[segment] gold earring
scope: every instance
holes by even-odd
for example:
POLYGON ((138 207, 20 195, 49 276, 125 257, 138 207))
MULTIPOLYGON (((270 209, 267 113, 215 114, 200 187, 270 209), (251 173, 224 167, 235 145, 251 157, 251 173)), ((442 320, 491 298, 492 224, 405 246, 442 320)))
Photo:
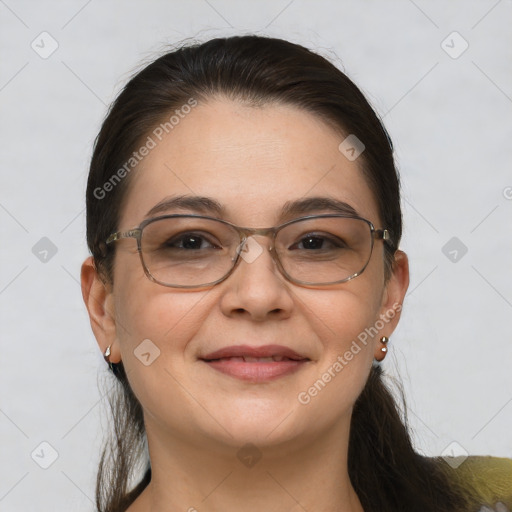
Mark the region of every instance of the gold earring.
POLYGON ((106 349, 103 355, 105 360, 108 365, 109 369, 110 369, 116 377, 120 374, 121 363, 113 363, 110 361, 111 349, 111 345, 109 345, 106 349))
POLYGON ((104 358, 107 363, 110 363, 111 347, 111 345, 109 345, 106 349, 103 355, 104 355, 104 358))
POLYGON ((389 341, 389 338, 386 336, 382 336, 380 340, 380 342, 384 345, 380 350, 382 354, 382 357, 378 358, 375 359, 379 362, 380 362, 384 359, 388 351, 388 349, 386 345, 389 341))

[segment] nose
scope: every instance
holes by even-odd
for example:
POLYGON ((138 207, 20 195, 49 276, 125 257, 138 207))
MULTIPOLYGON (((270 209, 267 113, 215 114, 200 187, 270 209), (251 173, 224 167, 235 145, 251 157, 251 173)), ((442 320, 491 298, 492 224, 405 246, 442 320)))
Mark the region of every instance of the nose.
POLYGON ((293 308, 293 296, 290 289, 290 285, 280 272, 269 249, 270 240, 260 237, 256 238, 252 235, 246 241, 240 253, 240 260, 236 269, 221 285, 224 290, 221 300, 221 308, 226 316, 242 315, 256 321, 261 321, 269 319, 283 319, 289 316, 293 308))

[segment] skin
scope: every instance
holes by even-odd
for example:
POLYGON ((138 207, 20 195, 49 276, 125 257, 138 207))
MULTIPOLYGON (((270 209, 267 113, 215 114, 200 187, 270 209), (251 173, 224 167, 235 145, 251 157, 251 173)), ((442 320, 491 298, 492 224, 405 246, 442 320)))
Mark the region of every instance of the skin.
MULTIPOLYGON (((128 510, 134 512, 239 510, 244 511, 362 511, 361 504, 351 485, 347 470, 348 433, 353 405, 364 386, 374 358, 382 358, 380 336, 391 336, 399 319, 399 312, 306 406, 298 402, 297 394, 308 389, 350 346, 353 340, 396 304, 401 304, 408 286, 407 255, 397 250, 393 273, 387 282, 384 277, 383 241, 376 241, 369 265, 361 275, 346 283, 321 287, 305 287, 292 284, 280 274, 267 249, 253 263, 243 262, 229 278, 214 287, 196 290, 171 289, 152 282, 144 275, 133 238, 117 242, 113 285, 102 281, 89 257, 82 266, 82 289, 94 333, 102 352, 111 344, 111 362, 123 361, 131 386, 143 407, 152 468, 152 482, 128 510), (244 344, 256 346, 273 343, 286 345, 311 359, 299 372, 262 384, 244 382, 206 367, 197 357, 229 345, 244 344), (146 367, 132 353, 143 339, 149 339, 160 349, 160 356, 146 367), (252 468, 241 463, 236 452, 249 442, 256 446, 261 458, 252 468)), ((226 207, 225 219, 243 227, 263 227, 281 224, 278 213, 284 202, 311 196, 325 196, 345 201, 378 228, 382 227, 374 198, 362 174, 358 160, 351 162, 337 149, 344 137, 315 116, 286 105, 272 104, 257 108, 218 97, 195 107, 141 163, 133 175, 118 229, 125 230, 138 226, 148 210, 167 196, 184 194, 210 196, 226 207)), ((265 250, 271 240, 259 237, 257 241, 265 250)), ((193 211, 175 210, 168 213, 198 213, 193 211)))

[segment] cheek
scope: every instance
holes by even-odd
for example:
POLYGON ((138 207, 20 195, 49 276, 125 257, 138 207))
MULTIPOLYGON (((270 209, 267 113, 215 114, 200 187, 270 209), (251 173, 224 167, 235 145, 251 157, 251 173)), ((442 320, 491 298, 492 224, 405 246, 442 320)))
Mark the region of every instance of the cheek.
POLYGON ((358 284, 356 280, 344 284, 342 289, 327 291, 315 291, 316 296, 304 297, 303 303, 309 306, 307 314, 311 328, 322 345, 322 356, 318 363, 315 376, 307 382, 297 397, 299 404, 306 406, 307 415, 321 415, 327 422, 335 420, 341 411, 349 411, 365 385, 374 355, 374 341, 370 333, 378 318, 380 302, 380 294, 369 286, 370 280, 366 284, 362 278, 358 284))
POLYGON ((202 324, 207 313, 204 306, 204 300, 209 291, 186 292, 171 290, 154 283, 143 276, 124 280, 115 291, 117 299, 115 304, 117 333, 123 363, 126 370, 130 372, 130 381, 134 389, 142 385, 148 389, 152 386, 151 379, 168 369, 178 374, 183 367, 187 346, 202 324))
MULTIPOLYGON (((378 317, 381 301, 380 291, 373 290, 362 279, 359 283, 355 280, 344 284, 337 290, 330 290, 314 291, 312 295, 302 300, 313 330, 317 333, 324 346, 325 353, 332 357, 333 352, 343 353, 351 346, 352 342, 364 339, 364 334, 368 328, 374 325, 378 317)), ((365 344, 361 344, 361 349, 366 348, 365 344)))
POLYGON ((119 293, 120 300, 116 305, 116 321, 124 327, 120 336, 123 351, 134 350, 143 339, 150 339, 161 351, 162 356, 172 352, 176 354, 184 349, 187 343, 199 328, 206 314, 203 301, 209 291, 179 292, 168 290, 144 278, 146 282, 140 282, 137 287, 127 283, 125 290, 121 289, 119 293))
POLYGON ((204 300, 209 291, 181 292, 169 291, 144 277, 144 281, 130 283, 127 279, 124 285, 119 287, 117 295, 119 299, 116 305, 116 320, 122 327, 117 330, 123 364, 131 387, 136 397, 143 406, 145 413, 155 418, 166 418, 165 423, 170 426, 176 420, 176 411, 195 410, 196 406, 194 401, 187 393, 183 393, 182 387, 188 378, 186 371, 190 357, 187 348, 201 326, 208 312, 204 306, 204 300))

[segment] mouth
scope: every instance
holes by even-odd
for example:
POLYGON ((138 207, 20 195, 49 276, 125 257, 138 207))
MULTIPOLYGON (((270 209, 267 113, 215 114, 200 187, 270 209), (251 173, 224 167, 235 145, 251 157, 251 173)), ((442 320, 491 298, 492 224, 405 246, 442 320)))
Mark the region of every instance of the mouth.
POLYGON ((270 381, 294 373, 302 368, 311 360, 287 347, 279 345, 269 345, 258 347, 240 345, 223 348, 199 358, 213 369, 220 372, 245 381, 254 382, 261 382, 270 381))

